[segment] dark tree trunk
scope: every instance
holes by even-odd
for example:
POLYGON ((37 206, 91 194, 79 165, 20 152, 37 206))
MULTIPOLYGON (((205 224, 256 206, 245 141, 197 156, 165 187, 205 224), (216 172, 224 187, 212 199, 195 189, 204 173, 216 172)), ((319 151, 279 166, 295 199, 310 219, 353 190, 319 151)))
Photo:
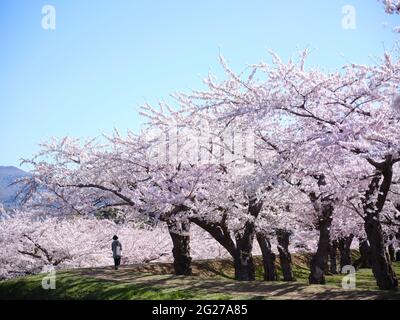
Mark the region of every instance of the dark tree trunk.
POLYGON ((324 204, 321 213, 318 224, 319 236, 318 247, 316 252, 311 260, 310 267, 309 284, 324 284, 326 283, 324 274, 328 261, 330 238, 330 229, 332 221, 333 205, 329 202, 324 204))
MULTIPOLYGON (((224 219, 218 223, 214 223, 193 217, 190 220, 195 223, 206 231, 228 251, 233 259, 235 272, 235 279, 241 281, 250 281, 255 280, 255 269, 252 254, 252 249, 254 238, 254 226, 250 227, 246 224, 247 227, 242 235, 236 237, 236 244, 232 239, 229 231, 226 226, 224 219)), ((248 222, 249 224, 253 224, 252 222, 248 222)))
MULTIPOLYGON (((237 233, 235 237, 236 241, 235 251, 233 255, 235 270, 235 279, 241 281, 251 281, 255 280, 255 269, 254 262, 252 254, 254 239, 256 235, 254 220, 250 219, 245 224, 244 228, 242 232, 237 233)), ((252 217, 256 218, 261 210, 262 206, 262 201, 257 201, 256 197, 249 200, 248 212, 252 217)))
POLYGON ((257 235, 257 240, 261 249, 262 253, 263 264, 264 270, 264 281, 274 281, 278 280, 275 264, 276 257, 274 253, 272 252, 272 248, 269 240, 267 236, 260 232, 258 232, 257 235))
POLYGON ((392 268, 390 260, 385 249, 384 238, 383 232, 380 220, 380 213, 382 210, 391 185, 393 172, 392 169, 393 163, 392 156, 388 155, 383 163, 379 163, 371 162, 377 169, 377 173, 372 179, 368 188, 365 194, 364 208, 365 220, 364 226, 370 246, 372 269, 377 282, 378 287, 382 290, 395 290, 399 284, 395 273, 392 268), (369 201, 377 192, 378 196, 376 201, 369 201), (380 183, 382 175, 383 177, 382 183, 380 183))
POLYGON ((364 239, 360 239, 359 242, 359 246, 360 258, 355 261, 353 265, 356 269, 365 268, 372 268, 371 259, 370 247, 368 241, 364 239))
MULTIPOLYGON (((400 248, 397 248, 397 251, 395 253, 395 261, 398 262, 400 261, 400 248)), ((398 241, 399 244, 400 238, 400 229, 396 234, 395 236, 397 241, 398 241)), ((396 220, 400 220, 400 216, 399 218, 396 220)))
MULTIPOLYGON (((222 219, 218 222, 212 222, 195 217, 191 217, 191 221, 206 231, 228 251, 233 258, 235 271, 235 279, 241 281, 250 281, 255 280, 255 270, 252 252, 255 233, 255 225, 253 219, 249 219, 245 224, 241 232, 237 233, 235 237, 235 243, 233 240, 230 232, 227 226, 227 216, 226 212, 222 212, 222 219)), ((262 207, 262 201, 258 201, 254 198, 249 201, 248 214, 256 219, 262 207)))
POLYGON ((392 262, 396 261, 396 252, 393 244, 389 244, 388 247, 388 253, 389 257, 392 262))
POLYGON ((293 275, 291 253, 290 255, 289 247, 291 232, 290 232, 286 230, 277 230, 277 234, 278 248, 280 263, 283 275, 283 280, 286 281, 295 281, 295 279, 293 275))
POLYGON ((244 233, 236 235, 236 248, 235 253, 233 257, 234 261, 235 273, 235 279, 241 281, 251 281, 255 280, 255 268, 252 253, 255 231, 254 222, 247 222, 244 233), (247 226, 247 224, 252 224, 252 226, 247 226))
POLYGON ((337 240, 333 240, 331 244, 330 245, 329 255, 330 259, 330 272, 333 274, 338 274, 337 267, 337 254, 338 244, 337 240))
POLYGON ((341 237, 338 242, 338 244, 340 255, 340 270, 342 270, 344 266, 349 265, 351 265, 351 246, 354 236, 355 235, 350 235, 346 237, 341 237))
POLYGON ((398 281, 395 273, 391 265, 390 260, 385 249, 384 241, 383 237, 381 223, 377 220, 367 218, 365 222, 365 227, 368 239, 370 244, 371 256, 372 267, 373 273, 376 279, 378 287, 382 290, 392 290, 396 289, 398 285, 398 281))
POLYGON ((173 243, 173 247, 174 269, 176 275, 191 275, 192 272, 191 267, 190 244, 190 222, 187 220, 180 220, 172 221, 172 220, 168 222, 169 233, 171 237, 173 243))
POLYGON ((255 270, 253 258, 251 252, 249 255, 249 252, 242 250, 237 250, 233 258, 234 258, 235 280, 242 281, 254 281, 255 279, 255 270))
POLYGON ((393 244, 389 244, 388 247, 388 254, 391 262, 392 260, 392 262, 396 261, 396 249, 395 249, 393 244))
POLYGON ((390 257, 391 262, 397 261, 396 260, 396 256, 395 248, 392 242, 394 240, 394 236, 393 235, 389 235, 388 238, 388 242, 390 242, 387 247, 389 257, 390 257))

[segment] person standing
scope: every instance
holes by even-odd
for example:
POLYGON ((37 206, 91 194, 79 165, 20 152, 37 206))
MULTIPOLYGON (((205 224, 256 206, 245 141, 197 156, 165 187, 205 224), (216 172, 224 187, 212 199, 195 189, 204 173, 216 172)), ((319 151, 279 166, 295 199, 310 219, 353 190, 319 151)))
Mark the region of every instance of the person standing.
POLYGON ((118 241, 118 236, 115 235, 113 236, 112 249, 114 261, 114 269, 117 270, 120 264, 122 253, 122 246, 119 240, 118 241))

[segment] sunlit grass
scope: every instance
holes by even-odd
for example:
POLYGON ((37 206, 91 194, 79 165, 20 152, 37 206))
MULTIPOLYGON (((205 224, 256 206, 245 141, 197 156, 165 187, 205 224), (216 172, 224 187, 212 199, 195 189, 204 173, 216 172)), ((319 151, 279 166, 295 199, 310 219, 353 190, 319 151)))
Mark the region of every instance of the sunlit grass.
POLYGON ((232 299, 231 295, 227 294, 211 293, 182 289, 178 287, 174 288, 165 288, 127 283, 122 283, 94 278, 87 276, 77 276, 67 273, 57 273, 56 289, 52 290, 44 290, 41 285, 43 275, 29 276, 17 279, 6 281, 0 283, 0 299, 6 300, 15 298, 20 299, 92 299, 123 300, 182 299, 210 299, 214 300, 223 299, 232 299))
MULTIPOLYGON (((202 276, 182 277, 175 277, 171 275, 162 275, 156 276, 149 274, 131 272, 128 268, 125 272, 129 279, 121 279, 117 282, 114 278, 122 273, 106 273, 111 277, 106 279, 92 276, 88 274, 78 270, 57 272, 56 290, 44 290, 41 285, 43 275, 28 276, 0 282, 0 300, 9 299, 73 299, 131 300, 155 300, 198 299, 215 300, 222 299, 226 300, 235 299, 260 299, 279 298, 279 296, 271 296, 271 293, 279 287, 278 290, 294 290, 308 288, 309 269, 306 264, 298 259, 294 259, 293 271, 297 282, 287 283, 280 281, 270 283, 262 282, 263 276, 262 264, 257 256, 256 263, 256 272, 257 278, 256 282, 245 282, 239 283, 231 279, 233 270, 226 263, 222 263, 224 270, 216 270, 216 276, 211 278, 202 276), (196 285, 212 280, 212 287, 202 287, 196 285), (190 280, 195 286, 188 287, 184 285, 185 280, 190 280), (257 288, 258 284, 263 284, 262 287, 257 288), (256 288, 255 292, 251 292, 252 288, 256 288), (232 284, 235 284, 235 288, 231 288, 232 284), (153 278, 153 282, 148 280, 153 278)), ((378 288, 372 273, 371 269, 359 269, 356 274, 356 289, 362 291, 368 295, 369 291, 376 294, 378 288)), ((327 285, 315 288, 315 296, 320 297, 322 293, 329 297, 329 290, 323 293, 325 289, 342 287, 342 280, 344 275, 326 275, 327 285)), ((389 292, 383 293, 384 298, 400 298, 399 294, 389 292)), ((393 264, 396 274, 400 274, 400 261, 393 264)), ((281 270, 278 263, 278 275, 282 278, 281 270)), ((215 261, 210 261, 214 269, 216 266, 215 261)))

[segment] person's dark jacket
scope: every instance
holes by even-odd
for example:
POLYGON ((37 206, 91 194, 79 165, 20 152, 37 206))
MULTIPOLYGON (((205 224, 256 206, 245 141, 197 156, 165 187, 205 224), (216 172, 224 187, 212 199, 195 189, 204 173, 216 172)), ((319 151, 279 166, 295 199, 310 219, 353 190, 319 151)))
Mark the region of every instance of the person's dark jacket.
POLYGON ((113 258, 116 258, 121 257, 122 246, 120 242, 118 241, 120 240, 115 240, 112 242, 112 246, 113 258), (116 248, 119 247, 119 250, 116 248))

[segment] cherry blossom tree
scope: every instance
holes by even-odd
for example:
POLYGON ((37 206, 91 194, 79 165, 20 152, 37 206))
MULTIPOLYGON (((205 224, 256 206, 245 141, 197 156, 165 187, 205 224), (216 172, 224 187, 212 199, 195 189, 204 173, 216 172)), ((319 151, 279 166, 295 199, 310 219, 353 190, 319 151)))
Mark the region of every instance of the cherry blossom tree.
POLYGON ((222 57, 221 62, 227 78, 218 82, 211 74, 206 80, 207 90, 175 95, 177 107, 161 103, 157 109, 146 104, 141 112, 148 118, 148 128, 138 135, 130 133, 124 138, 117 132, 102 144, 97 139, 85 143, 67 138, 45 144, 42 153, 28 162, 34 168, 23 193, 31 206, 46 206, 46 212, 64 215, 96 216, 100 212, 111 208, 121 222, 137 221, 166 222, 172 240, 176 274, 190 274, 190 224, 194 223, 207 232, 229 253, 234 261, 236 280, 253 280, 255 276, 252 253, 254 239, 257 239, 263 254, 266 280, 277 279, 270 237, 277 237, 281 262, 286 265, 284 279, 291 280, 289 241, 302 242, 305 247, 310 247, 310 235, 319 235, 311 263, 309 283, 324 284, 330 252, 331 260, 336 246, 341 250, 341 266, 349 262, 349 249, 354 237, 367 239, 370 246, 372 267, 379 287, 384 290, 397 288, 397 279, 386 253, 395 234, 392 230, 397 223, 397 172, 400 159, 398 134, 400 123, 398 97, 400 63, 387 53, 373 67, 350 64, 333 73, 304 67, 308 54, 305 50, 296 61, 284 62, 272 52, 272 66, 262 63, 251 66, 240 75, 233 72, 222 57))
POLYGON ((399 14, 400 12, 400 1, 396 0, 379 0, 384 4, 385 8, 385 11, 389 14, 399 14))
POLYGON ((43 151, 33 159, 25 162, 33 166, 32 176, 22 180, 26 185, 22 193, 32 207, 46 207, 46 212, 52 210, 55 214, 70 215, 94 215, 100 211, 109 208, 117 209, 117 213, 124 221, 137 220, 163 221, 167 223, 174 246, 175 270, 177 274, 190 274, 190 239, 187 235, 189 228, 188 218, 180 213, 188 208, 187 202, 192 202, 196 188, 201 188, 205 181, 203 177, 208 172, 207 167, 194 167, 189 163, 170 164, 163 159, 151 156, 154 151, 153 145, 145 134, 141 136, 130 134, 122 139, 117 131, 113 137, 107 137, 108 145, 100 145, 94 140, 82 144, 77 140, 66 138, 59 141, 55 140, 43 146, 43 151), (180 219, 175 218, 180 214, 180 219))
MULTIPOLYGON (((398 61, 394 62, 389 54, 385 54, 377 66, 346 65, 341 72, 327 73, 317 70, 305 70, 304 65, 307 53, 303 52, 298 63, 291 61, 285 64, 273 53, 273 67, 263 64, 253 66, 253 70, 248 78, 235 74, 223 64, 229 79, 217 84, 211 76, 206 81, 209 91, 177 96, 185 112, 203 111, 208 118, 211 109, 214 117, 227 124, 239 118, 250 126, 255 126, 259 123, 263 123, 274 131, 277 126, 269 127, 274 115, 281 119, 279 123, 295 123, 299 133, 307 144, 313 146, 304 159, 308 161, 318 159, 311 165, 305 166, 314 179, 313 184, 308 171, 306 175, 308 182, 308 187, 317 186, 328 191, 326 195, 313 189, 309 195, 315 209, 325 212, 322 223, 324 231, 323 243, 329 244, 329 229, 335 204, 346 202, 363 217, 366 234, 371 246, 374 273, 380 289, 392 289, 397 287, 397 279, 384 254, 384 244, 380 218, 391 184, 394 165, 399 161, 397 132, 399 123, 396 117, 397 108, 391 107, 398 85, 398 61), (340 167, 353 171, 352 178, 341 181, 341 172, 337 172, 340 167), (254 76, 257 71, 264 73, 265 80, 256 82, 254 76), (346 159, 350 159, 348 163, 362 162, 361 166, 354 167, 346 166, 346 159)), ((327 245, 324 245, 323 258, 316 260, 316 271, 325 264, 327 245)), ((324 281, 317 278, 315 282, 324 281)))
MULTIPOLYGON (((51 266, 58 270, 76 268, 86 268, 110 266, 112 261, 111 240, 113 235, 117 234, 123 244, 123 251, 122 264, 126 265, 156 262, 169 262, 173 259, 172 252, 172 245, 165 226, 158 226, 152 227, 146 224, 130 223, 118 224, 110 220, 75 216, 63 217, 44 217, 36 212, 14 212, 12 216, 0 221, 0 243, 3 249, 0 255, 0 278, 4 279, 25 274, 33 274, 41 272, 45 266, 51 266)), ((198 228, 193 228, 192 235, 195 241, 192 247, 193 256, 197 259, 212 259, 226 257, 226 251, 204 232, 198 228)))
MULTIPOLYGON (((396 0, 379 0, 379 2, 383 3, 383 4, 385 8, 385 12, 391 15, 396 14, 400 14, 400 1, 396 0)), ((394 32, 399 33, 400 33, 400 27, 398 26, 396 26, 393 30, 394 32)))
MULTIPOLYGON (((146 115, 153 126, 170 128, 170 123, 177 123, 180 128, 184 128, 181 134, 184 138, 197 136, 192 132, 205 133, 207 139, 197 140, 195 144, 200 155, 202 149, 206 151, 205 157, 207 161, 197 165, 201 166, 207 165, 209 169, 213 173, 208 182, 197 196, 193 198, 193 202, 190 206, 190 220, 210 233, 231 255, 234 261, 235 269, 235 278, 239 280, 254 280, 255 273, 252 255, 253 243, 256 233, 256 223, 265 200, 262 190, 270 188, 272 173, 268 176, 264 174, 260 179, 254 171, 254 164, 247 165, 255 160, 237 149, 243 149, 238 145, 246 142, 237 137, 243 137, 243 132, 226 130, 227 128, 224 123, 220 123, 210 118, 205 118, 201 115, 192 114, 188 117, 182 114, 173 112, 171 108, 167 106, 168 112, 163 112, 162 108, 155 110, 150 106, 145 106, 146 115)), ((272 256, 270 243, 263 232, 258 232, 257 239, 262 249, 265 263, 270 259, 265 256, 272 256)), ((272 156, 271 161, 275 161, 272 156)))

